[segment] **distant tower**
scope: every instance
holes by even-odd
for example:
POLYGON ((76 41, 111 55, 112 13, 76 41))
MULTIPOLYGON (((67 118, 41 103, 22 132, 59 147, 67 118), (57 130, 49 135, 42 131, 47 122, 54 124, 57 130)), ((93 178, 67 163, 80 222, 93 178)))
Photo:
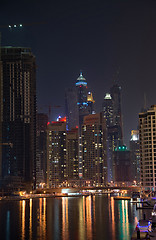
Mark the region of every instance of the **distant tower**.
POLYGON ((118 137, 119 141, 119 145, 122 145, 123 141, 123 131, 122 120, 121 103, 121 87, 117 85, 119 84, 114 84, 110 89, 110 93, 112 98, 113 106, 113 125, 117 125, 118 127, 118 132, 119 136, 118 137))
POLYGON ((67 129, 70 130, 73 128, 74 128, 79 125, 78 121, 79 117, 78 119, 78 113, 77 96, 77 92, 75 87, 71 88, 66 89, 65 94, 65 114, 67 118, 67 129))
POLYGON ((88 114, 94 114, 95 113, 94 106, 95 101, 94 101, 93 97, 92 92, 88 92, 87 97, 88 110, 88 114))
POLYGON ((140 183, 140 157, 139 140, 139 130, 132 130, 131 132, 130 149, 131 154, 132 168, 133 180, 137 181, 136 182, 136 183, 140 183))
POLYGON ((81 128, 83 121, 83 117, 87 115, 88 114, 88 110, 87 106, 88 108, 87 99, 87 82, 85 78, 83 76, 81 71, 80 74, 80 75, 77 79, 76 83, 77 99, 78 110, 79 118, 79 129, 81 128))
POLYGON ((0 159, 2 159, 1 165, 2 167, 2 176, 4 180, 10 179, 11 183, 15 187, 14 181, 18 183, 20 188, 19 182, 29 183, 33 183, 35 187, 36 171, 36 68, 35 57, 32 53, 30 48, 14 47, 1 47, 2 71, 0 84, 1 94, 0 102, 1 110, 0 116, 1 126, 1 144, 0 159), (3 146, 3 143, 8 143, 8 145, 3 146))
POLYGON ((103 115, 106 120, 106 124, 108 128, 109 127, 113 125, 113 103, 111 95, 108 93, 106 93, 106 96, 104 98, 102 107, 103 115))

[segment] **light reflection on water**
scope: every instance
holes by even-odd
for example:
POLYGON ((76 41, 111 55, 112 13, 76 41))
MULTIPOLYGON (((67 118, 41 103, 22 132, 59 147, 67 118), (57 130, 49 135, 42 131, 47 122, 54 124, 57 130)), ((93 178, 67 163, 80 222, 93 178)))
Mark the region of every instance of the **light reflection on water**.
POLYGON ((113 197, 101 196, 75 197, 51 198, 45 198, 25 200, 21 201, 5 202, 0 202, 0 221, 3 226, 3 231, 0 229, 0 235, 5 237, 1 239, 11 240, 9 239, 34 240, 52 240, 66 240, 70 239, 79 240, 94 240, 98 239, 127 240, 129 240, 138 219, 143 215, 143 211, 136 211, 135 206, 128 201, 114 201, 113 197), (3 220, 4 216, 6 220, 3 220))

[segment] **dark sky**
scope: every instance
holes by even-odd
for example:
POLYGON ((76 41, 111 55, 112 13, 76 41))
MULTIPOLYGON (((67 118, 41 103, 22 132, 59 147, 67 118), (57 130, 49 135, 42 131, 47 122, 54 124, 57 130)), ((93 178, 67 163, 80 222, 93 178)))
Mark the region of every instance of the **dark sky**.
MULTIPOLYGON (((0 28, 2 35, 2 45, 21 46, 31 47, 33 52, 36 57, 37 67, 37 100, 39 105, 59 105, 64 106, 64 97, 65 89, 74 85, 81 68, 85 77, 87 80, 89 89, 93 92, 96 103, 97 112, 101 110, 102 102, 106 92, 108 92, 114 81, 117 70, 120 69, 118 81, 122 88, 122 103, 125 141, 127 143, 130 137, 130 131, 137 128, 138 120, 138 114, 144 105, 144 94, 146 94, 148 107, 153 104, 156 104, 156 0, 114 0, 100 1, 96 0, 60 1, 35 1, 31 0, 13 1, 1 0, 0 16, 1 26, 9 24, 24 23, 29 25, 11 32, 6 28, 0 28)), ((52 119, 58 112, 63 113, 63 107, 56 111, 53 107, 52 119)))

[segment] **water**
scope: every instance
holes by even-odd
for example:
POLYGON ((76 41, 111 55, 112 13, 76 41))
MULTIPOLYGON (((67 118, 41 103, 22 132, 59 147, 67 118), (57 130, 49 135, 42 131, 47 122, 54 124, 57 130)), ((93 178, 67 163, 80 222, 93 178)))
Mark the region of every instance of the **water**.
MULTIPOLYGON (((37 240, 35 239, 43 240, 86 240, 84 239, 91 240, 129 240, 138 220, 143 217, 143 210, 137 210, 134 204, 130 203, 130 201, 124 201, 120 200, 116 201, 111 197, 104 195, 98 195, 100 196, 77 197, 43 198, 18 201, 0 201, 0 240, 37 240)), ((147 217, 148 212, 146 214, 147 217)))

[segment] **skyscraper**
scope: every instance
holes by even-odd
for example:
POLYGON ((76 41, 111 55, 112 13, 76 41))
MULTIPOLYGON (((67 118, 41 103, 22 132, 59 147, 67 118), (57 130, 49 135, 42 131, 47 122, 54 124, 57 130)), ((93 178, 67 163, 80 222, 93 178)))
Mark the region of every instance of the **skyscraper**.
POLYGON ((113 103, 111 95, 108 93, 106 93, 106 96, 104 98, 102 107, 103 115, 106 120, 106 126, 108 127, 113 126, 113 103))
POLYGON ((88 92, 87 97, 88 110, 88 114, 94 114, 95 112, 94 105, 95 101, 94 101, 92 92, 88 92))
POLYGON ((118 127, 118 136, 119 144, 117 145, 122 145, 123 143, 123 129, 122 120, 121 103, 121 87, 117 85, 119 84, 114 84, 110 89, 110 93, 112 98, 113 108, 113 125, 119 126, 118 127))
POLYGON ((122 145, 118 147, 117 147, 113 153, 113 174, 114 182, 120 185, 125 184, 125 183, 129 185, 130 183, 130 186, 133 181, 132 172, 132 167, 130 155, 130 151, 128 151, 126 146, 122 145))
POLYGON ((78 128, 74 128, 69 131, 67 131, 66 145, 66 149, 67 157, 66 155, 67 163, 67 169, 68 181, 72 181, 80 179, 79 178, 79 167, 78 150, 78 128))
POLYGON ((46 178, 47 164, 47 149, 46 151, 47 145, 47 139, 46 132, 48 120, 48 118, 47 114, 42 113, 38 113, 37 116, 36 127, 37 125, 37 134, 36 139, 37 137, 36 157, 36 183, 38 184, 42 183, 46 183, 47 177, 46 178))
POLYGON ((87 82, 85 78, 83 77, 82 72, 80 72, 80 76, 77 79, 76 83, 77 99, 78 110, 79 124, 79 128, 80 130, 83 123, 83 120, 84 116, 88 115, 89 114, 88 110, 87 97, 87 82))
POLYGON ((66 89, 65 94, 65 112, 67 119, 67 129, 70 130, 73 128, 74 128, 79 125, 78 109, 77 100, 77 92, 75 87, 71 88, 66 89))
POLYGON ((0 118, 2 135, 1 138, 1 149, 0 153, 1 165, 1 175, 4 181, 10 179, 11 184, 15 181, 26 182, 32 183, 32 180, 35 186, 36 172, 36 67, 35 58, 32 53, 30 48, 13 47, 1 47, 2 72, 1 79, 0 78, 1 92, 0 104, 1 106, 1 120, 0 118))
POLYGON ((53 122, 48 124, 47 127, 47 186, 50 187, 57 187, 61 184, 62 184, 64 180, 67 180, 68 175, 67 177, 66 160, 66 119, 59 119, 59 121, 53 122))
POLYGON ((143 187, 147 190, 152 190, 156 191, 156 170, 155 172, 156 166, 156 105, 152 105, 150 109, 146 111, 139 114, 139 128, 140 148, 140 157, 141 177, 141 183, 143 187))
POLYGON ((131 156, 132 168, 133 180, 137 182, 135 183, 140 183, 140 158, 139 141, 139 130, 132 130, 131 132, 130 149, 131 156))
POLYGON ((84 117, 84 122, 82 126, 82 154, 83 162, 82 166, 83 172, 83 179, 91 182, 92 185, 95 186, 105 185, 107 182, 107 167, 106 146, 106 123, 102 113, 97 113, 99 114, 92 114, 84 117))

